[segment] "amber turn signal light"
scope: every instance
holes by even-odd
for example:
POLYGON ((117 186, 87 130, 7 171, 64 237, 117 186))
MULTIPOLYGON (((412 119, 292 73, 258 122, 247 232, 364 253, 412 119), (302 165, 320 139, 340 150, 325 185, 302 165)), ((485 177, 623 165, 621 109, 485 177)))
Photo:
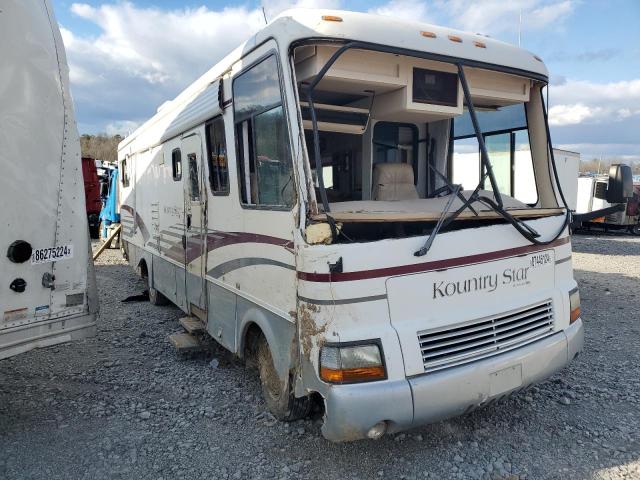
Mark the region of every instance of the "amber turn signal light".
POLYGON ((576 321, 580 317, 581 313, 581 304, 579 291, 577 286, 569 292, 570 314, 570 324, 576 321))
POLYGON ((323 346, 320 355, 320 378, 324 381, 332 383, 353 383, 373 381, 386 379, 386 370, 382 360, 381 349, 377 343, 369 343, 365 344, 350 344, 344 345, 336 344, 323 346))
POLYGON ((322 20, 326 21, 337 22, 342 22, 343 20, 342 18, 338 16, 328 15, 324 15, 323 17, 322 15, 322 20))
POLYGON ((321 367, 320 372, 320 376, 322 380, 332 383, 353 383, 366 381, 381 380, 385 378, 385 373, 383 365, 376 367, 370 367, 336 370, 324 367, 321 367))
POLYGON ((574 322, 579 318, 580 318, 581 312, 581 310, 579 306, 578 308, 571 310, 570 315, 570 324, 574 322))

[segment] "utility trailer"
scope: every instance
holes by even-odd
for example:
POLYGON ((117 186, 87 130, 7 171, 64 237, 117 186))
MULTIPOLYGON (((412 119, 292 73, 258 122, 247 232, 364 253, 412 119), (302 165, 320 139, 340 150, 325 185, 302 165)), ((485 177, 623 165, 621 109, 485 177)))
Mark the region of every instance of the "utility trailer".
POLYGON ((317 400, 324 410, 323 436, 334 441, 374 438, 471 411, 539 382, 561 369, 583 349, 583 333, 578 288, 573 276, 568 207, 554 159, 543 93, 549 78, 543 61, 530 52, 477 34, 368 14, 329 10, 292 10, 283 13, 178 95, 119 145, 120 201, 123 246, 131 264, 147 281, 152 304, 172 302, 192 317, 182 324, 189 331, 203 331, 232 352, 257 364, 267 405, 280 420, 303 418, 317 400))
POLYGON ((640 184, 633 184, 629 166, 612 165, 609 175, 588 175, 580 176, 577 181, 577 202, 576 211, 573 217, 572 228, 577 229, 584 228, 588 230, 592 228, 600 228, 606 231, 613 230, 624 230, 636 235, 640 235, 640 214, 639 210, 640 194, 640 184), (624 197, 621 201, 616 202, 611 199, 609 193, 609 186, 611 179, 617 175, 620 168, 624 169, 627 177, 626 181, 627 187, 623 193, 624 197))
POLYGON ((94 333, 98 308, 96 283, 90 251, 79 140, 69 88, 68 71, 62 39, 49 0, 4 0, 0 9, 0 143, 0 164, 3 173, 0 177, 0 202, 2 206, 0 236, 0 358, 6 358, 29 350, 85 337, 94 333))
POLYGON ((82 157, 82 170, 84 182, 85 200, 90 239, 98 239, 100 230, 100 213, 102 209, 101 190, 101 186, 96 165, 96 160, 91 157, 82 157))

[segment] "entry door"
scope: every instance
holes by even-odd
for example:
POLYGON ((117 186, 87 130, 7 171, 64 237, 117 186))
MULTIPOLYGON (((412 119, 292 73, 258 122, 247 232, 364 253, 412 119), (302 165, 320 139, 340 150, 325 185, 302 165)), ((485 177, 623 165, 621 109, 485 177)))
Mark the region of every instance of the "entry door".
POLYGON ((206 311, 206 293, 205 282, 207 249, 206 248, 206 200, 207 196, 203 179, 204 169, 202 158, 202 142, 200 134, 193 134, 182 139, 182 151, 187 164, 182 166, 186 173, 186 180, 184 186, 185 267, 186 273, 185 277, 188 308, 189 312, 193 313, 192 306, 196 307, 202 311, 206 311))

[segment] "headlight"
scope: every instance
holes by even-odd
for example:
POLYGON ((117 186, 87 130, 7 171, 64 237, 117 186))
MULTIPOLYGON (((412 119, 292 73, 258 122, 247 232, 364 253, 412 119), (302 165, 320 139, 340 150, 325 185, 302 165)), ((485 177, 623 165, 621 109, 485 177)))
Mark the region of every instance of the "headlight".
POLYGON ((355 383, 386 379, 386 370, 382 358, 381 350, 378 344, 360 344, 358 345, 326 345, 322 347, 320 357, 320 378, 326 382, 335 383, 355 383))
POLYGON ((580 317, 581 313, 580 302, 580 295, 577 287, 569 292, 570 310, 570 324, 576 321, 580 317))

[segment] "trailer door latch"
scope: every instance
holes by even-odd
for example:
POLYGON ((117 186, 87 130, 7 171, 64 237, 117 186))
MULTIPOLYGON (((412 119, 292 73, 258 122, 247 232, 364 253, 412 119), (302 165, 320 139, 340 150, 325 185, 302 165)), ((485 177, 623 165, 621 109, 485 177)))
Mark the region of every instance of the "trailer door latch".
POLYGON ((45 272, 42 277, 42 286, 45 288, 49 288, 52 290, 56 289, 55 288, 55 275, 49 272, 45 272))

